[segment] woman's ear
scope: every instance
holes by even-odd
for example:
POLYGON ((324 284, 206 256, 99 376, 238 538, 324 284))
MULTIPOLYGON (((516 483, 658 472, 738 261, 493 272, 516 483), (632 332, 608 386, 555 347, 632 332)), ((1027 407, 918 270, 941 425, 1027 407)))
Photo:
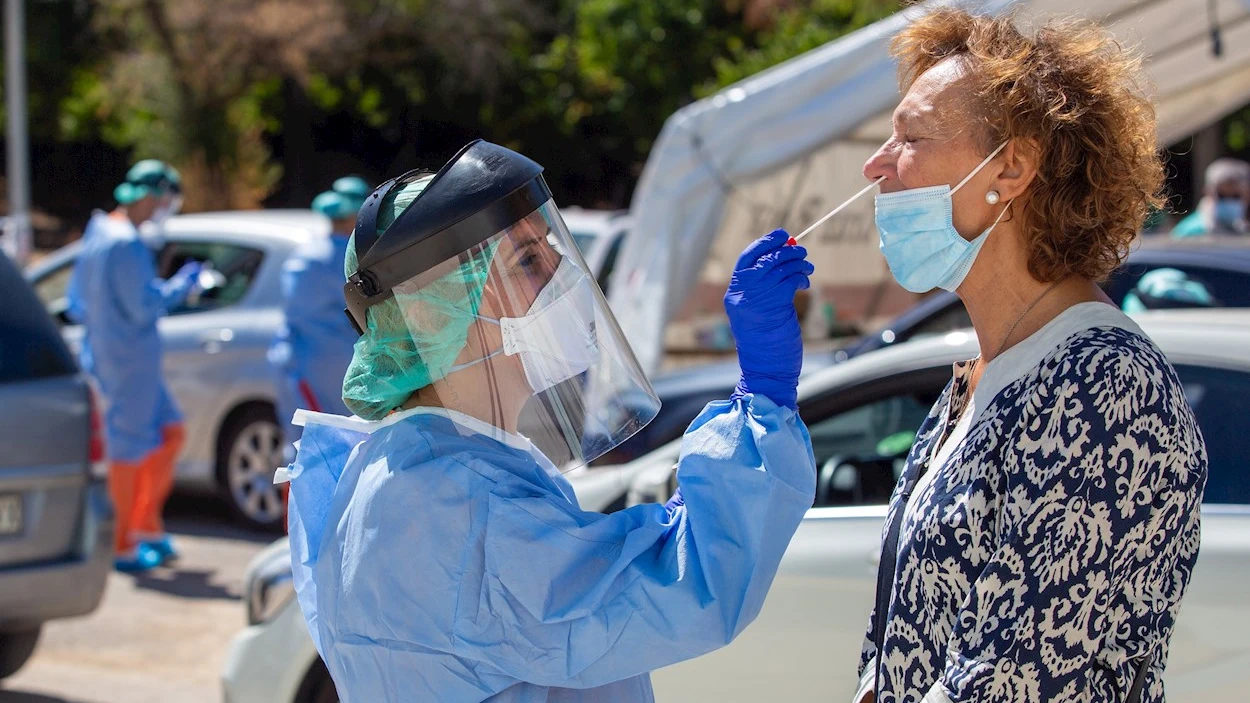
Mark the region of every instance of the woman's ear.
POLYGON ((1003 157, 1000 171, 995 180, 993 188, 999 192, 1002 201, 1013 200, 1025 193, 1037 173, 1039 149, 1033 140, 1012 139, 1002 153, 1003 157))

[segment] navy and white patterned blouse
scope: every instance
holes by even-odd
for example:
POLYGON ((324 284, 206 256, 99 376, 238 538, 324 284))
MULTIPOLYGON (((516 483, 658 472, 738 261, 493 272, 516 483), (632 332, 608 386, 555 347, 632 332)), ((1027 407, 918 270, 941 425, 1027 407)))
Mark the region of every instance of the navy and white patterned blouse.
MULTIPOLYGON (((955 376, 921 428, 899 485, 933 470, 917 488, 910 507, 901 504, 897 488, 889 513, 905 510, 899 541, 897 570, 887 619, 877 702, 1014 703, 1049 701, 1122 701, 1144 656, 1149 658, 1142 703, 1164 700, 1162 676, 1177 612, 1199 549, 1199 507, 1207 469, 1205 446, 1176 374, 1159 349, 1130 320, 1110 306, 1092 302, 1069 309, 1032 337, 988 364, 975 394, 967 393, 974 361, 956 365, 955 376), (974 418, 940 467, 931 463, 967 408, 974 418)), ((869 628, 860 674, 878 658, 869 628)))

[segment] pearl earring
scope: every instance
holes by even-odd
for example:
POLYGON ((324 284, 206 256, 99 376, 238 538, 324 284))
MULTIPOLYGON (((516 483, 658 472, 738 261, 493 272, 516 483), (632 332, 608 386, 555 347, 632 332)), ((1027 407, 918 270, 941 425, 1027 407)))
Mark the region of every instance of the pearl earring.
POLYGON ((986 193, 985 198, 986 202, 991 205, 994 205, 998 203, 1000 199, 1000 196, 998 192, 994 190, 991 190, 986 193))

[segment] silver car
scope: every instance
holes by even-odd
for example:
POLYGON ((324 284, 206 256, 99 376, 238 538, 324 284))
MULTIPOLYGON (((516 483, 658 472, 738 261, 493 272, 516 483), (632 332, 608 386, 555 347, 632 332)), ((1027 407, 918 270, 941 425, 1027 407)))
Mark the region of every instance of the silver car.
POLYGON ((608 295, 610 279, 623 242, 632 225, 632 219, 627 211, 598 210, 570 207, 561 209, 561 214, 588 267, 593 271, 604 294, 608 295))
MULTIPOLYGON (((281 457, 281 431, 275 415, 275 377, 266 355, 282 320, 280 278, 283 264, 303 242, 330 235, 330 220, 308 210, 212 213, 178 216, 166 222, 163 241, 153 242, 159 275, 168 277, 189 259, 212 263, 214 286, 158 322, 164 346, 164 376, 186 420, 187 442, 175 477, 178 488, 218 492, 242 521, 258 528, 275 529, 284 524, 285 510, 282 494, 271 481, 281 457)), ((67 285, 80 247, 75 243, 50 255, 27 272, 27 277, 48 310, 62 322, 64 338, 77 351, 83 331, 65 318, 67 285)))
POLYGON ((101 600, 112 565, 114 524, 105 481, 104 448, 100 416, 89 383, 16 267, 0 253, 0 377, 0 540, 0 680, 14 673, 31 657, 44 621, 91 613, 101 600))

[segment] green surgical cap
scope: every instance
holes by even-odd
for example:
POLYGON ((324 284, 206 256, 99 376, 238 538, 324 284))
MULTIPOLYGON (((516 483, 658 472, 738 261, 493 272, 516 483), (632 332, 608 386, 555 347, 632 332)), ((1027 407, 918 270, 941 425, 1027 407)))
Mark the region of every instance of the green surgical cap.
POLYGON ((332 185, 331 189, 320 194, 314 199, 310 208, 332 219, 344 219, 355 218, 363 204, 365 199, 371 192, 369 185, 361 178, 354 176, 348 176, 337 179, 332 185))
MULTIPOLYGON (((395 288, 394 297, 369 308, 367 312, 367 329, 355 344, 353 358, 344 379, 342 400, 354 414, 369 420, 381 419, 405 402, 414 392, 444 377, 466 344, 469 329, 476 319, 483 290, 498 243, 491 243, 463 255, 453 270, 435 280, 421 285, 404 284, 395 288)), ((377 225, 381 238, 402 212, 418 197, 430 180, 425 178, 389 193, 378 210, 377 225)), ((354 233, 347 249, 344 274, 349 277, 357 271, 354 233)))
POLYGON ((331 191, 326 191, 315 197, 311 204, 311 209, 332 219, 341 219, 354 217, 359 208, 353 208, 348 199, 338 193, 331 191))
POLYGON ((365 180, 357 176, 345 176, 334 181, 331 188, 333 192, 362 201, 372 192, 372 189, 365 180))
POLYGON ((177 170, 162 161, 154 159, 145 159, 135 164, 127 173, 124 182, 114 189, 114 198, 120 205, 129 205, 148 196, 181 191, 181 178, 177 170))

